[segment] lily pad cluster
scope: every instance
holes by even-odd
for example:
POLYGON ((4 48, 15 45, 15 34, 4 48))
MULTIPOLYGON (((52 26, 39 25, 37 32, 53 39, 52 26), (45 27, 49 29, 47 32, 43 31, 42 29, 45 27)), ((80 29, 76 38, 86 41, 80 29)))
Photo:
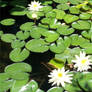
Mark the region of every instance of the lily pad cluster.
MULTIPOLYGON (((55 67, 56 68, 60 68, 66 65, 66 63, 68 64, 72 64, 71 60, 75 58, 75 55, 79 55, 80 51, 84 51, 92 57, 92 6, 92 1, 90 0, 48 0, 42 1, 44 0, 39 0, 43 6, 40 11, 36 11, 35 13, 36 13, 38 17, 36 19, 32 17, 32 11, 29 11, 27 7, 29 2, 26 0, 13 0, 8 2, 4 0, 0 1, 0 7, 12 6, 12 9, 8 11, 12 14, 10 15, 15 17, 23 16, 29 19, 29 21, 25 22, 17 27, 20 29, 14 34, 10 33, 4 33, 0 27, 0 39, 5 42, 10 44, 12 48, 12 50, 9 54, 9 59, 15 63, 6 67, 4 73, 1 73, 0 76, 3 77, 0 81, 2 81, 0 85, 1 89, 0 92, 4 92, 10 88, 12 92, 30 92, 29 90, 31 90, 31 92, 44 92, 38 88, 38 84, 34 81, 32 81, 28 82, 29 76, 30 75, 26 72, 31 72, 31 67, 25 63, 21 62, 27 59, 32 52, 39 53, 43 53, 44 55, 44 52, 50 51, 55 54, 54 58, 50 60, 48 64, 55 67), (26 87, 25 91, 21 91, 23 87, 26 87)), ((46 92, 64 92, 62 91, 66 90, 69 92, 79 92, 77 91, 83 92, 83 91, 87 92, 91 92, 92 91, 91 82, 91 78, 88 76, 92 75, 91 73, 87 73, 89 75, 77 73, 79 74, 75 74, 73 82, 73 85, 70 84, 65 87, 65 89, 58 87, 51 88, 51 89, 46 92), (90 81, 83 79, 86 75, 86 79, 90 79, 88 80, 90 81), (80 78, 77 77, 81 76, 80 77, 80 78)), ((0 25, 7 27, 9 27, 13 26, 17 24, 16 19, 12 18, 6 18, 1 20, 0 21, 0 25)))

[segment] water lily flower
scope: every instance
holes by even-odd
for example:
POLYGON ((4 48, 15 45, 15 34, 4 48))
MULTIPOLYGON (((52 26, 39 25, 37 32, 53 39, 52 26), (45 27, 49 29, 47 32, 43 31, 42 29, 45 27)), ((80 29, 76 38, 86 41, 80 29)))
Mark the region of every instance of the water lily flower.
POLYGON ((58 70, 55 69, 51 71, 53 72, 49 73, 51 74, 47 76, 51 79, 49 79, 49 83, 52 83, 52 86, 56 84, 57 86, 62 85, 60 86, 65 87, 65 83, 73 83, 71 82, 73 74, 68 74, 69 72, 69 70, 65 71, 64 67, 61 69, 56 69, 58 70))
POLYGON ((32 16, 32 18, 36 19, 37 18, 37 14, 35 13, 33 13, 32 16))
POLYGON ((90 67, 91 69, 90 65, 92 65, 91 61, 92 61, 90 58, 89 60, 90 56, 86 56, 86 53, 84 52, 80 52, 80 56, 76 55, 75 54, 76 60, 72 60, 73 63, 75 63, 74 68, 76 68, 78 69, 76 70, 81 72, 82 71, 87 71, 90 67))
POLYGON ((29 7, 28 8, 29 10, 34 11, 39 11, 39 9, 40 9, 44 6, 41 6, 41 2, 40 4, 38 0, 38 2, 34 1, 32 2, 30 3, 32 4, 28 4, 29 7))

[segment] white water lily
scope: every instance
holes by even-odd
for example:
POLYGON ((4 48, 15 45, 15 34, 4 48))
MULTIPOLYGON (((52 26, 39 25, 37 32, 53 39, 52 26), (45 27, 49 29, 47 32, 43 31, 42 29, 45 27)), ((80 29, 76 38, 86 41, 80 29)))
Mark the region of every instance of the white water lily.
POLYGON ((90 65, 92 65, 91 61, 92 61, 90 58, 89 60, 90 56, 86 56, 86 53, 82 52, 80 52, 80 56, 76 55, 75 54, 76 60, 72 60, 73 63, 75 63, 74 68, 77 68, 77 71, 87 71, 90 67, 91 69, 90 65))
POLYGON ((64 67, 62 69, 58 69, 58 70, 55 69, 50 73, 51 74, 47 76, 51 79, 49 79, 49 83, 52 83, 52 86, 56 84, 57 86, 61 85, 61 86, 65 87, 65 83, 73 83, 71 82, 73 74, 68 74, 69 70, 67 71, 65 71, 64 67))
POLYGON ((31 15, 33 16, 31 17, 36 19, 37 18, 37 14, 35 13, 34 13, 31 15))
POLYGON ((28 8, 29 10, 34 11, 39 11, 39 9, 40 9, 44 6, 41 6, 41 3, 34 1, 32 2, 30 3, 32 4, 28 4, 29 7, 28 8))

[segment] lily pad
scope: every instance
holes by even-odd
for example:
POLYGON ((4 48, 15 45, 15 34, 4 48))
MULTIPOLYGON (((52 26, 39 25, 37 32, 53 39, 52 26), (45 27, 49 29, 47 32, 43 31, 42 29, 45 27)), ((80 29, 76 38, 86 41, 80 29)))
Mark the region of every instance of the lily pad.
POLYGON ((72 23, 72 27, 76 29, 82 30, 86 30, 90 29, 91 26, 89 22, 88 21, 80 20, 76 22, 74 22, 72 23))
POLYGON ((16 37, 14 34, 4 34, 1 36, 1 40, 5 42, 10 43, 17 38, 16 37))
POLYGON ((37 52, 41 53, 46 52, 49 48, 48 43, 47 43, 42 39, 34 39, 29 41, 28 41, 25 46, 26 46, 27 49, 33 52, 37 52))
POLYGON ((9 57, 13 62, 19 62, 24 61, 27 57, 28 59, 28 57, 30 53, 27 49, 24 48, 23 50, 20 48, 16 48, 14 49, 10 52, 9 57))
POLYGON ((79 19, 79 17, 75 15, 67 14, 66 16, 65 14, 64 21, 67 23, 71 23, 79 19))
POLYGON ((61 34, 62 35, 67 35, 72 34, 75 30, 73 28, 69 28, 69 26, 67 25, 62 25, 57 28, 57 32, 61 34))
POLYGON ((53 31, 45 31, 47 32, 43 32, 42 35, 45 36, 45 40, 48 42, 53 42, 57 40, 59 36, 59 34, 53 31))
POLYGON ((20 26, 21 31, 22 30, 25 31, 29 31, 33 28, 31 27, 35 24, 32 22, 27 22, 23 24, 20 26))
POLYGON ((31 72, 32 70, 32 69, 31 65, 30 65, 26 63, 14 63, 10 65, 9 64, 6 68, 5 66, 5 71, 4 69, 5 73, 9 73, 8 74, 21 72, 23 73, 24 72, 31 72))
POLYGON ((1 20, 0 23, 5 26, 10 26, 15 24, 15 19, 9 18, 3 20, 1 20))

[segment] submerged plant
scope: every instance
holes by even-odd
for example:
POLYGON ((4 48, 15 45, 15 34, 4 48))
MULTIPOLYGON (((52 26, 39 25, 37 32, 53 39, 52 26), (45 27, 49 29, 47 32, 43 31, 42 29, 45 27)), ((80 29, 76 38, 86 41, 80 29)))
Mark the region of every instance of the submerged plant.
MULTIPOLYGON (((47 89, 46 92, 91 92, 92 90, 92 80, 91 82, 92 76, 92 1, 90 0, 41 0, 37 1, 31 0, 33 1, 27 0, 1 0, 0 3, 0 7, 2 11, 1 16, 2 14, 0 21, 0 48, 2 47, 2 43, 5 42, 10 47, 9 56, 9 60, 13 62, 12 65, 9 61, 9 65, 7 64, 5 68, 1 74, 0 72, 0 92, 4 92, 8 91, 13 92, 45 92, 43 87, 42 89, 41 86, 42 84, 46 85, 42 82, 43 83, 39 83, 39 81, 36 81, 33 75, 32 68, 37 67, 32 65, 33 62, 38 64, 38 66, 41 62, 46 68, 47 69, 51 71, 50 75, 49 72, 43 75, 49 76, 47 77, 51 79, 48 79, 51 84, 52 82, 54 87, 49 86, 52 88, 47 89), (52 54, 47 54, 47 61, 45 62, 46 61, 39 62, 39 64, 35 61, 27 62, 27 60, 30 61, 31 55, 34 53, 38 55, 42 52, 41 56, 45 54, 45 52, 49 52, 52 54), (7 12, 3 13, 4 9, 7 12), (53 53, 53 58, 51 55, 52 55, 53 53)), ((2 53, 2 57, 3 56, 2 52, 0 52, 0 56, 2 53)), ((37 78, 39 76, 38 72, 37 74, 37 78)), ((1 65, 2 63, 2 59, 0 63, 1 65)), ((7 51, 4 52, 8 53, 7 51)), ((37 56, 40 58, 42 57, 37 56)), ((1 48, 0 51, 2 50, 1 48)))

